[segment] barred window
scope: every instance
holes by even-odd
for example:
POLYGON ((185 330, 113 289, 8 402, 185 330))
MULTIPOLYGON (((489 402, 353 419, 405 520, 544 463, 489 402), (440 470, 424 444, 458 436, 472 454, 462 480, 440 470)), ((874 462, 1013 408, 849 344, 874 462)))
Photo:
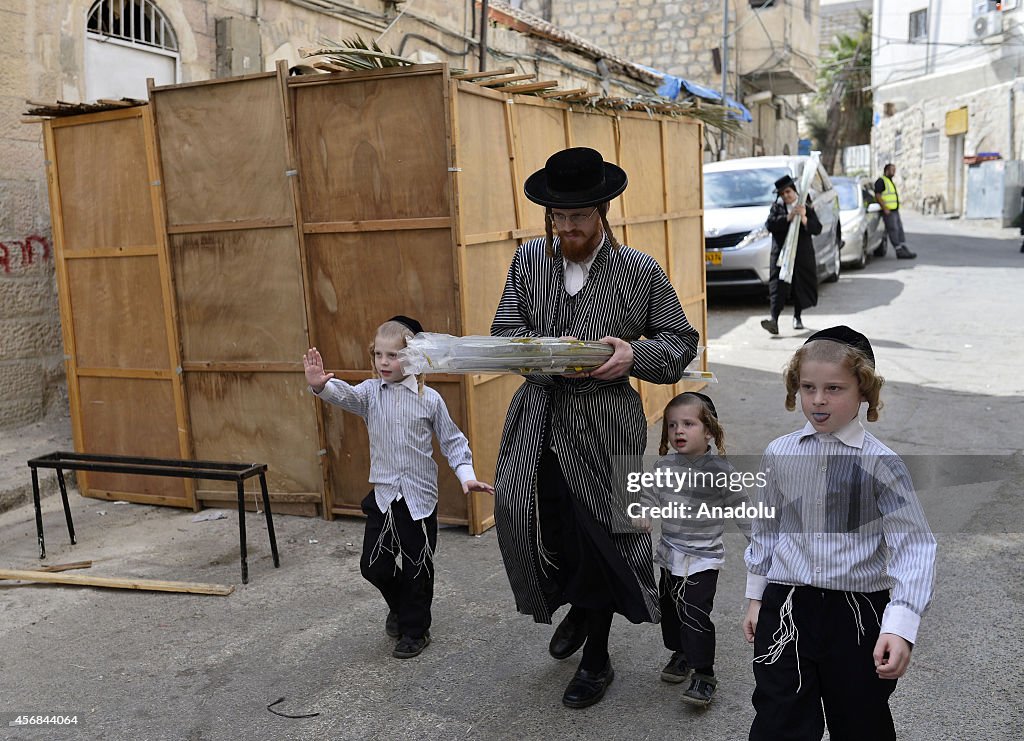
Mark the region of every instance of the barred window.
POLYGON ((92 33, 171 51, 179 51, 175 34, 171 25, 164 14, 152 0, 99 0, 92 5, 87 20, 87 30, 92 33))

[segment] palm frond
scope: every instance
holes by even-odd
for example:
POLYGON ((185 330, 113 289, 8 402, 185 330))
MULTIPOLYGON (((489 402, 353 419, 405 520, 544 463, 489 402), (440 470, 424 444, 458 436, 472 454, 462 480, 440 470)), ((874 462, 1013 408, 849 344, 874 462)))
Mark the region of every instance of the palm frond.
POLYGON ((333 64, 351 70, 365 70, 407 66, 412 66, 415 62, 390 52, 385 52, 373 41, 367 42, 358 35, 354 38, 342 40, 340 43, 325 39, 324 46, 310 49, 300 49, 300 53, 303 57, 324 56, 333 64))

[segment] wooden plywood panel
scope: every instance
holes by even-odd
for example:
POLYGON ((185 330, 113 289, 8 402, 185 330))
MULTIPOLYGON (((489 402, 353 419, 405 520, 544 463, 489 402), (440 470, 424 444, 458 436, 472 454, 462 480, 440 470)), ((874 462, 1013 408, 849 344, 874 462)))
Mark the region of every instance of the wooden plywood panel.
MULTIPOLYGON (((197 459, 266 463, 268 486, 272 494, 322 492, 322 476, 317 452, 319 448, 313 398, 301 373, 256 373, 186 372, 185 379, 188 398, 194 454, 197 459)), ((210 491, 235 491, 234 482, 204 482, 200 489, 210 491)))
MULTIPOLYGON (((369 482, 370 459, 368 437, 364 421, 360 417, 328 404, 323 404, 329 460, 330 482, 335 507, 345 509, 350 514, 358 514, 359 505, 373 487, 369 482)), ((467 503, 459 482, 438 447, 435 439, 433 456, 438 468, 438 516, 441 521, 463 523, 468 521, 467 503)), ((460 382, 428 384, 442 396, 455 423, 466 433, 466 410, 462 402, 463 394, 460 382)))
POLYGON ((174 268, 183 356, 186 361, 297 361, 308 346, 299 256, 294 229, 286 228, 170 235, 170 244, 174 268))
MULTIPOLYGON (((619 160, 616 141, 616 117, 599 113, 574 112, 570 113, 570 125, 573 141, 573 146, 593 148, 600 152, 606 161, 618 164, 619 160)), ((615 198, 610 205, 608 219, 613 220, 621 217, 622 211, 622 198, 615 198)))
POLYGON ((682 301, 689 300, 703 295, 705 291, 705 271, 702 223, 700 217, 688 217, 669 221, 672 250, 672 279, 682 301))
MULTIPOLYGON (((83 402, 81 412, 82 452, 94 454, 180 458, 179 442, 171 380, 83 377, 78 380, 83 402)), ((87 473, 87 484, 82 493, 88 496, 96 496, 100 492, 124 493, 123 498, 133 502, 132 494, 168 498, 163 504, 191 507, 184 483, 181 479, 102 473, 87 473)))
POLYGON ((529 175, 543 167, 550 156, 566 147, 564 111, 561 107, 526 104, 512 106, 513 123, 517 168, 521 182, 517 183, 516 195, 520 202, 520 228, 535 228, 542 231, 544 227, 544 208, 527 200, 521 187, 529 175))
POLYGON ((53 126, 56 168, 59 173, 63 231, 63 249, 67 252, 90 249, 154 245, 156 241, 142 118, 137 114, 126 118, 75 125, 53 126))
POLYGON ((515 229, 515 205, 505 119, 507 105, 502 101, 462 92, 458 98, 457 165, 462 171, 459 175, 459 213, 463 234, 468 235, 515 229))
POLYGON ((619 122, 621 136, 620 141, 621 160, 620 165, 628 173, 629 185, 623 195, 625 212, 628 217, 664 214, 664 187, 661 148, 660 121, 654 120, 623 117, 619 122))
POLYGON ((466 297, 466 315, 464 325, 464 335, 489 335, 491 325, 517 245, 513 239, 506 241, 466 246, 464 256, 467 279, 465 287, 466 297))
POLYGON ((646 417, 649 425, 661 419, 664 408, 675 395, 675 384, 655 384, 644 382, 640 386, 640 392, 646 417))
POLYGON ((701 184, 702 176, 702 146, 701 125, 680 120, 667 123, 665 131, 667 171, 666 180, 670 195, 670 211, 698 209, 702 208, 701 184))
POLYGON ((493 484, 501 438, 511 399, 516 390, 524 383, 522 377, 515 375, 503 375, 489 378, 486 382, 474 384, 471 389, 476 424, 474 428, 475 436, 472 442, 476 471, 483 480, 493 484))
POLYGON ((66 261, 71 312, 73 321, 77 367, 100 368, 168 369, 169 365, 167 333, 158 256, 149 256, 75 259, 66 261))
MULTIPOLYGON (((700 334, 698 344, 706 347, 708 343, 706 305, 704 301, 696 301, 683 304, 683 308, 689 322, 700 334)), ((701 364, 701 360, 697 360, 690 367, 694 369, 707 369, 701 364)))
POLYGON ((665 222, 661 221, 628 225, 628 245, 644 252, 655 258, 664 271, 669 274, 665 230, 665 222))
POLYGON ((450 188, 448 138, 446 127, 445 77, 440 74, 397 75, 349 81, 342 77, 329 84, 294 86, 295 140, 301 175, 300 184, 303 218, 308 223, 450 216, 449 194, 450 188))
POLYGON ((370 370, 367 348, 380 324, 397 313, 417 318, 427 331, 461 335, 462 331, 450 230, 410 230, 398 232, 347 233, 306 235, 306 246, 310 267, 312 341, 320 350, 327 366, 334 369, 370 370))
POLYGON ((283 110, 277 77, 272 75, 267 77, 233 80, 207 85, 157 90, 153 94, 163 173, 168 224, 173 225, 255 220, 291 220, 293 216, 290 184, 286 175, 286 146, 283 110))

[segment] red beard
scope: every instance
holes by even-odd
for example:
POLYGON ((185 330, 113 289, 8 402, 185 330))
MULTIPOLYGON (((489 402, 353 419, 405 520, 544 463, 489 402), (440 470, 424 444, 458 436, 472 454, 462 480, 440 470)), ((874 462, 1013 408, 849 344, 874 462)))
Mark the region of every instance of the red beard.
POLYGON ((560 246, 563 256, 571 262, 582 263, 589 257, 600 244, 600 238, 598 235, 596 244, 589 242, 584 243, 577 240, 568 241, 564 237, 560 239, 560 246))

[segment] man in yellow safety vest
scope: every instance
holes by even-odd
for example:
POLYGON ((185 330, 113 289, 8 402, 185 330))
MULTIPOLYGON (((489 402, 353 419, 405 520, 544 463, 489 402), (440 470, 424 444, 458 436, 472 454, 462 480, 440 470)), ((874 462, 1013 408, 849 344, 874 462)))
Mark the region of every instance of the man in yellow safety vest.
MULTIPOLYGON (((881 206, 886 233, 899 259, 913 259, 917 255, 906 247, 904 231, 899 210, 900 201, 898 192, 892 179, 895 174, 896 168, 894 164, 890 163, 885 165, 882 176, 875 182, 874 187, 876 198, 881 206)), ((886 252, 886 244, 884 239, 880 246, 873 251, 874 257, 883 257, 886 252)))

